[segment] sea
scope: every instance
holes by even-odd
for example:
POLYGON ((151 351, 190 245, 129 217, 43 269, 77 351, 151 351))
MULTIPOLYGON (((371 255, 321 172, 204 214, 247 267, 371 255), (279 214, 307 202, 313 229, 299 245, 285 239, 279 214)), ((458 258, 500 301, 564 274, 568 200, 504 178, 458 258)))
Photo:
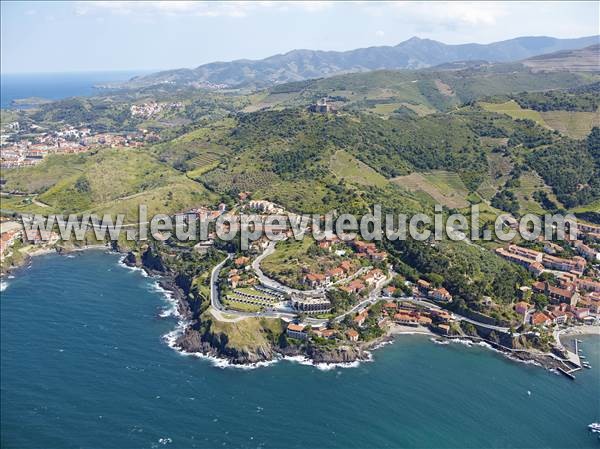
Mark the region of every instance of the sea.
POLYGON ((102 72, 42 73, 10 74, 1 73, 0 78, 0 108, 10 108, 13 100, 32 97, 38 97, 51 100, 56 100, 71 97, 96 95, 102 92, 93 86, 109 83, 125 81, 137 75, 148 73, 148 71, 106 71, 102 72))
POLYGON ((317 367, 287 359, 252 369, 233 368, 213 360, 178 353, 167 344, 179 324, 168 295, 158 287, 156 280, 120 263, 121 256, 100 251, 88 251, 67 255, 41 255, 3 281, 0 303, 1 344, 1 448, 9 448, 319 448, 600 448, 598 436, 587 431, 587 425, 600 420, 600 337, 587 336, 580 345, 593 368, 579 373, 574 381, 534 365, 509 360, 488 348, 457 343, 437 344, 425 335, 401 335, 392 343, 373 352, 373 360, 350 367, 317 367))

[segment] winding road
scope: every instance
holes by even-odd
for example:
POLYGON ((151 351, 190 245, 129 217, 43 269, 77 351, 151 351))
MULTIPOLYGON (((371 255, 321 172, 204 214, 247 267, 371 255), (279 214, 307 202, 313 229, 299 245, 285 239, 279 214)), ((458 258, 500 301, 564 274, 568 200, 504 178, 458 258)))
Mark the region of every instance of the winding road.
MULTIPOLYGON (((220 301, 218 287, 218 280, 221 269, 234 255, 230 253, 226 258, 213 268, 210 280, 211 312, 214 317, 222 321, 233 322, 252 317, 280 318, 286 321, 291 321, 297 318, 297 313, 278 311, 248 312, 233 311, 225 308, 220 301)), ((303 291, 290 288, 266 276, 260 268, 261 261, 275 251, 276 242, 270 242, 261 255, 256 258, 251 265, 262 284, 277 291, 288 294, 295 293, 312 294, 323 293, 325 289, 319 289, 303 291)), ((367 298, 357 304, 349 310, 332 319, 337 322, 342 321, 345 317, 379 301, 389 299, 380 295, 381 290, 393 277, 395 273, 391 272, 389 276, 377 282, 375 288, 367 298)), ((493 325, 477 321, 458 314, 452 313, 457 321, 464 321, 483 328, 503 333, 510 333, 510 328, 493 325)), ((432 309, 442 309, 439 305, 420 297, 406 297, 401 299, 432 309)), ((306 318, 305 321, 310 324, 325 324, 328 319, 306 318)), ((515 332, 513 335, 518 336, 515 332)))

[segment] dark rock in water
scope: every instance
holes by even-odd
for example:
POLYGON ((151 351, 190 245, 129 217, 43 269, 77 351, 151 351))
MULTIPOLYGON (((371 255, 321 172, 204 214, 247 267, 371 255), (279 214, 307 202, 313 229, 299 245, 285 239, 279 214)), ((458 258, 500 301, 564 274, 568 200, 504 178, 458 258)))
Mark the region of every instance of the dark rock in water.
POLYGON ((201 339, 201 334, 197 331, 191 328, 187 328, 183 334, 176 341, 176 346, 182 350, 189 353, 204 352, 205 348, 201 339))
POLYGON ((231 347, 228 343, 227 335, 220 333, 213 333, 209 331, 202 333, 192 327, 188 327, 182 336, 177 339, 176 346, 186 352, 195 353, 199 352, 211 356, 223 358, 234 364, 250 364, 272 360, 275 354, 270 346, 259 346, 251 350, 240 348, 231 347))
POLYGON ((137 264, 137 260, 136 255, 132 252, 128 252, 123 259, 123 263, 124 263, 129 266, 136 266, 137 264))
POLYGON ((148 248, 142 253, 141 260, 143 266, 148 269, 154 271, 162 273, 166 271, 164 265, 160 256, 158 252, 153 251, 152 247, 148 245, 148 248))
POLYGON ((344 345, 330 349, 319 348, 310 346, 307 349, 307 356, 312 359, 316 363, 346 363, 368 359, 369 354, 358 347, 354 346, 348 346, 344 345))

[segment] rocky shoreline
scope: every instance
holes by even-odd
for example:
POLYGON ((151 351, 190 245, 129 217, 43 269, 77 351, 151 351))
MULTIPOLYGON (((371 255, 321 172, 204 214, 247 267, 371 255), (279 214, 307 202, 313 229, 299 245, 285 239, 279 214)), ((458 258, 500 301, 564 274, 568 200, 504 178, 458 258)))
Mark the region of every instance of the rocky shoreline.
MULTIPOLYGON (((231 365, 253 365, 272 361, 283 358, 296 358, 301 357, 317 365, 343 365, 372 360, 371 352, 384 344, 393 342, 398 334, 428 333, 443 341, 461 340, 477 344, 484 344, 501 353, 511 360, 527 363, 533 363, 549 370, 554 370, 565 365, 551 354, 527 350, 511 349, 495 341, 476 336, 439 336, 430 332, 392 329, 383 336, 372 341, 358 344, 345 344, 329 348, 325 348, 308 343, 302 346, 290 345, 284 346, 272 343, 255 347, 252 351, 229 346, 227 333, 212 332, 210 326, 203 329, 201 318, 201 301, 197 298, 192 298, 189 289, 190 282, 179 274, 171 271, 163 263, 160 257, 148 249, 139 256, 130 251, 124 251, 117 246, 94 245, 86 247, 60 248, 49 249, 28 255, 27 261, 37 255, 52 253, 65 254, 92 249, 103 249, 124 254, 121 262, 129 267, 141 269, 155 280, 159 286, 170 294, 176 305, 177 316, 180 321, 181 331, 171 344, 174 349, 189 354, 197 354, 222 360, 231 365)), ((580 330, 575 334, 586 333, 580 330)))

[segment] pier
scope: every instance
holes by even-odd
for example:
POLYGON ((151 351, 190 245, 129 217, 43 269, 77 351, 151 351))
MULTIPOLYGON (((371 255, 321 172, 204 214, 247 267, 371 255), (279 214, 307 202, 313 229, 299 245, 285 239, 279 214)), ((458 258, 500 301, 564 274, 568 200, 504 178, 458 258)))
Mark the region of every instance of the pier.
POLYGON ((566 355, 566 360, 562 362, 568 367, 568 369, 558 368, 561 373, 573 380, 575 380, 574 372, 581 370, 582 366, 581 359, 579 355, 578 341, 576 338, 574 341, 575 348, 575 352, 570 352, 567 348, 563 348, 566 355))

